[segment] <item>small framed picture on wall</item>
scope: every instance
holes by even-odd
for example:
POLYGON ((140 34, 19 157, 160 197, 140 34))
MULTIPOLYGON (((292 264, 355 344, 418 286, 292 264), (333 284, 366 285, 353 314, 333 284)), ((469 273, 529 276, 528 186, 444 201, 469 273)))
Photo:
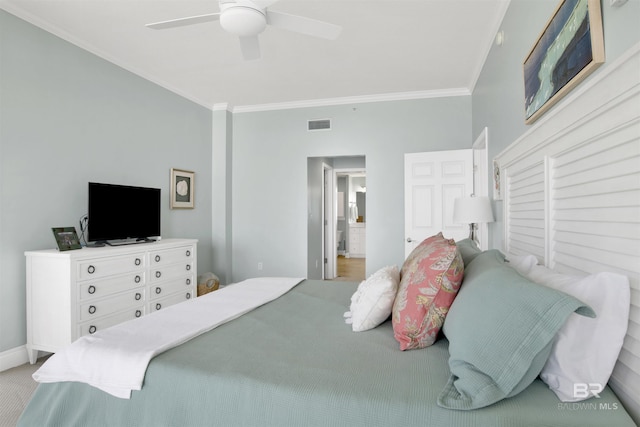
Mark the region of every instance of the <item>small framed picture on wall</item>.
POLYGON ((170 201, 170 205, 171 209, 194 209, 194 182, 195 172, 171 168, 171 188, 170 192, 171 196, 170 201))
POLYGON ((501 174, 500 167, 497 161, 495 159, 493 162, 493 200, 503 200, 502 193, 501 174))

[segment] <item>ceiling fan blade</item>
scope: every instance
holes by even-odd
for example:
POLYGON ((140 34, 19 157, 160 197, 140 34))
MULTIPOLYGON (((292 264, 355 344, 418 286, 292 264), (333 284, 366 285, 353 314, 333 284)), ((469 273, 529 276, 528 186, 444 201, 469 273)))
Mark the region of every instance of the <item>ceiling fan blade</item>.
POLYGON ((260 50, 259 40, 257 36, 250 36, 246 37, 239 37, 241 50, 245 60, 255 60, 260 59, 261 55, 260 50))
POLYGON ((159 22, 154 23, 146 24, 146 27, 154 29, 164 29, 195 24, 200 23, 215 21, 220 20, 220 13, 210 13, 212 14, 207 14, 181 18, 159 22))
POLYGON ((267 10, 267 23, 272 26, 286 30, 322 38, 333 40, 337 38, 343 28, 337 25, 305 17, 267 10))

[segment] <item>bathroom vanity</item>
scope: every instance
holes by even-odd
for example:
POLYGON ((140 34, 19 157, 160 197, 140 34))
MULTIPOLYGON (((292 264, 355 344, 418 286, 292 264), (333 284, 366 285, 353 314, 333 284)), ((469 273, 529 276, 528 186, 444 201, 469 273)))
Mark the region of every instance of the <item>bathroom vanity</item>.
POLYGON ((366 257, 366 228, 365 223, 361 222, 357 222, 349 224, 349 231, 348 252, 350 257, 362 258, 366 257))

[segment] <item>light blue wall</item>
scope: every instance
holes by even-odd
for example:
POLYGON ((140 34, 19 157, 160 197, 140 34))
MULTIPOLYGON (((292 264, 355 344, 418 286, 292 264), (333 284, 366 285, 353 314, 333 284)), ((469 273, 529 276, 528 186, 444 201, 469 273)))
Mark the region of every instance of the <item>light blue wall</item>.
POLYGON ((404 258, 404 153, 469 148, 471 144, 471 99, 467 96, 405 101, 400 101, 234 114, 233 123, 233 280, 262 275, 281 275, 305 277, 307 273, 307 227, 310 208, 307 196, 307 158, 312 158, 361 155, 366 157, 367 185, 367 274, 383 266, 402 263, 404 258), (306 128, 308 119, 332 118, 332 131, 308 132, 306 128), (263 262, 263 271, 257 271, 258 262, 263 262))
POLYGON ((212 216, 211 220, 213 253, 212 258, 212 270, 219 278, 222 285, 228 284, 231 279, 232 251, 232 210, 231 195, 232 181, 231 166, 233 138, 233 116, 229 111, 213 111, 212 170, 212 216))
POLYGON ((0 10, 0 352, 20 346, 26 342, 25 297, 25 266, 24 251, 56 247, 50 227, 77 226, 79 218, 87 212, 87 182, 92 181, 162 188, 162 237, 186 237, 200 239, 198 261, 201 272, 211 269, 211 200, 212 118, 211 111, 180 97, 0 10), (196 171, 195 210, 170 210, 168 194, 171 167, 196 171))
MULTIPOLYGON (((500 28, 504 31, 505 39, 503 46, 494 45, 489 54, 472 96, 473 110, 472 134, 475 138, 487 126, 489 130, 489 158, 492 159, 531 127, 524 124, 524 90, 522 72, 522 64, 526 56, 558 4, 558 0, 512 0, 500 28)), ((606 61, 591 77, 605 69, 609 63, 640 41, 640 0, 630 0, 620 8, 612 8, 607 0, 601 2, 603 21, 606 61)), ((503 227, 502 202, 494 202, 496 221, 489 226, 492 237, 492 247, 503 248, 503 227)), ((545 114, 553 114, 553 108, 545 114)))

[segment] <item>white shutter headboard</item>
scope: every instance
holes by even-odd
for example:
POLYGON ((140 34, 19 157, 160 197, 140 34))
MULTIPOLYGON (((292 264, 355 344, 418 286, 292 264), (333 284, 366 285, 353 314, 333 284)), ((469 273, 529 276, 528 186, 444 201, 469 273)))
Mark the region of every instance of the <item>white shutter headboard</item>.
POLYGON ((500 168, 504 198, 504 251, 508 253, 537 255, 540 263, 562 273, 579 274, 609 271, 627 275, 631 286, 631 304, 629 325, 623 348, 609 383, 636 422, 640 424, 640 43, 580 86, 494 159, 500 168))

